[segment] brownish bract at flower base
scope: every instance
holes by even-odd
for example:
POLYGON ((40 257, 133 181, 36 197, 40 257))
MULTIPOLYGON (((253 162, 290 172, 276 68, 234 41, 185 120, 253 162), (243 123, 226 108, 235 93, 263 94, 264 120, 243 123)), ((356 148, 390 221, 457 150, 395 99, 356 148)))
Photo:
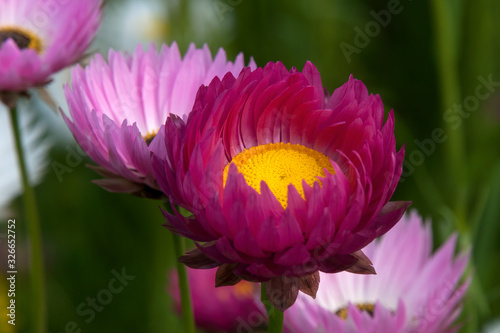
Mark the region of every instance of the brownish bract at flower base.
POLYGON ((378 95, 369 95, 364 84, 352 78, 329 97, 325 96, 320 76, 315 67, 308 62, 301 73, 294 69, 289 71, 280 63, 272 63, 256 70, 244 69, 237 78, 228 73, 222 80, 214 79, 209 86, 200 88, 193 109, 186 123, 178 117, 170 116, 163 131, 158 132, 157 139, 164 140, 166 149, 152 150, 154 174, 161 188, 174 203, 192 212, 192 216, 165 213, 167 228, 173 232, 190 238, 197 242, 197 248, 181 258, 182 263, 194 268, 219 267, 215 285, 230 285, 242 280, 265 282, 268 298, 281 311, 292 305, 300 290, 314 297, 319 283, 319 271, 333 273, 346 270, 355 273, 375 273, 370 261, 360 250, 375 238, 383 234, 397 222, 408 206, 409 202, 389 202, 401 174, 404 150, 396 151, 394 133, 394 116, 391 111, 385 124, 383 105, 378 95))

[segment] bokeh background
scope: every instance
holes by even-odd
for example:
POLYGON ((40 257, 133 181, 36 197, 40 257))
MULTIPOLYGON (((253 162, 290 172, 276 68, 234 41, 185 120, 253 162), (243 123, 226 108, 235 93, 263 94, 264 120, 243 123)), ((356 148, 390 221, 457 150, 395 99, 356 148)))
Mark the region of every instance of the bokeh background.
MULTIPOLYGON (((459 232, 461 249, 472 247, 473 253, 469 272, 474 278, 465 302, 462 332, 485 332, 500 316, 500 121, 500 2, 493 0, 315 0, 110 0, 106 3, 103 25, 90 51, 106 54, 109 47, 131 52, 139 42, 144 45, 177 42, 184 53, 191 41, 199 47, 206 42, 214 53, 223 46, 231 60, 242 51, 247 61, 251 55, 260 67, 271 61, 281 61, 289 68, 294 66, 301 70, 307 60, 312 61, 320 71, 324 85, 331 91, 346 81, 351 73, 365 83, 370 92, 380 94, 387 111, 393 108, 396 115, 396 135, 398 148, 406 143, 406 160, 402 179, 393 199, 414 201, 413 207, 432 220, 437 247, 452 233, 459 232)), ((41 213, 51 332, 180 332, 180 322, 173 310, 171 299, 166 292, 167 271, 174 263, 170 234, 160 225, 164 222, 159 209, 160 202, 106 192, 90 182, 100 177, 84 166, 91 161, 79 152, 61 117, 42 102, 35 93, 29 107, 44 127, 51 148, 44 177, 36 189, 41 213), (115 272, 123 271, 134 278, 104 306, 90 315, 88 301, 107 287, 115 272)), ((22 226, 21 203, 17 198, 9 209, 8 217, 16 217, 18 224, 18 260, 17 332, 28 332, 29 326, 26 305, 30 301, 26 267, 26 234, 22 226)), ((58 74, 48 89, 62 110, 67 110, 62 92, 62 84, 70 79, 68 70, 58 74)), ((6 233, 6 225, 2 223, 0 233, 6 233)))

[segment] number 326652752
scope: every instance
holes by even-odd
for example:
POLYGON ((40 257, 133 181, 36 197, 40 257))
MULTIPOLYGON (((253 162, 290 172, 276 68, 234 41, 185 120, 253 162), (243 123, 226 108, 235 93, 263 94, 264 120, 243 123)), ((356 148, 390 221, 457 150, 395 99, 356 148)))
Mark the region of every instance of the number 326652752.
POLYGON ((10 269, 14 269, 15 267, 15 245, 16 247, 15 240, 15 219, 11 219, 13 220, 8 220, 8 259, 8 265, 10 269))

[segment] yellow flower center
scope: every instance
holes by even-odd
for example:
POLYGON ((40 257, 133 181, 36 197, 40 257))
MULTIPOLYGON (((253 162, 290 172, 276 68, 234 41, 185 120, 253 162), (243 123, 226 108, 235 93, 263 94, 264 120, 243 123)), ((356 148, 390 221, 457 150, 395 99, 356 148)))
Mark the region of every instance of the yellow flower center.
MULTIPOLYGON (((356 304, 356 306, 360 311, 364 311, 368 313, 369 315, 373 317, 375 305, 374 304, 366 303, 362 303, 360 304, 356 304)), ((346 320, 347 318, 348 310, 346 306, 335 313, 342 319, 346 320)))
POLYGON ((40 39, 33 33, 27 29, 18 27, 5 26, 0 28, 0 46, 6 41, 10 38, 15 42, 19 49, 24 49, 28 48, 33 49, 38 53, 41 53, 42 49, 42 44, 40 39))
POLYGON ((143 137, 147 145, 148 146, 149 146, 157 134, 158 130, 150 130, 152 131, 148 131, 143 137))
MULTIPOLYGON (((318 177, 325 177, 324 169, 327 169, 331 174, 335 173, 329 158, 323 154, 317 151, 298 144, 284 143, 280 142, 256 146, 243 151, 234 157, 231 162, 237 166, 238 170, 244 177, 248 185, 260 193, 260 185, 261 181, 265 181, 284 209, 287 207, 288 186, 292 183, 300 194, 304 199, 304 193, 302 183, 303 179, 311 187, 317 180, 319 183, 318 177)), ((229 169, 230 163, 224 168, 223 179, 224 186, 225 185, 229 169)))

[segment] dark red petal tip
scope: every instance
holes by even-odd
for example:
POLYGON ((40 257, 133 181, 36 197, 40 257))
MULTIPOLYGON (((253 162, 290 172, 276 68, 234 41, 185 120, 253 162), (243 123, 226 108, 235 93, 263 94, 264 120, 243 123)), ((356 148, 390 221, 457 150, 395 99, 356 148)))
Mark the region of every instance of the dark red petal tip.
POLYGON ((316 272, 307 276, 303 277, 300 278, 300 283, 299 290, 315 299, 319 287, 320 279, 319 271, 316 271, 316 272))
POLYGON ((270 303, 278 310, 283 312, 294 304, 297 298, 300 286, 300 278, 294 277, 289 278, 284 276, 280 276, 265 282, 265 289, 267 297, 270 303))
POLYGON ((236 284, 242 280, 240 277, 236 276, 233 272, 237 265, 238 264, 223 264, 217 269, 215 283, 215 287, 230 286, 232 286, 236 284))
POLYGON ((124 178, 106 178, 102 179, 98 179, 91 182, 101 187, 109 192, 116 193, 121 193, 134 194, 138 192, 141 192, 145 185, 133 182, 124 178))
POLYGON ((370 259, 360 250, 350 254, 358 260, 349 268, 346 271, 357 274, 376 274, 376 272, 370 259))
POLYGON ((115 178, 118 176, 112 172, 101 166, 89 164, 85 164, 86 167, 92 170, 102 176, 108 178, 115 178))
POLYGON ((390 201, 384 206, 378 216, 374 219, 373 224, 377 228, 375 232, 375 236, 378 237, 384 234, 392 228, 402 217, 406 210, 410 207, 413 202, 411 201, 390 201))
POLYGON ((383 215, 402 209, 405 211, 412 205, 413 201, 389 201, 382 209, 379 215, 383 215))
POLYGON ((192 250, 181 256, 178 260, 180 263, 184 263, 188 267, 196 269, 210 269, 216 267, 220 265, 220 263, 214 261, 206 256, 197 248, 192 250))

